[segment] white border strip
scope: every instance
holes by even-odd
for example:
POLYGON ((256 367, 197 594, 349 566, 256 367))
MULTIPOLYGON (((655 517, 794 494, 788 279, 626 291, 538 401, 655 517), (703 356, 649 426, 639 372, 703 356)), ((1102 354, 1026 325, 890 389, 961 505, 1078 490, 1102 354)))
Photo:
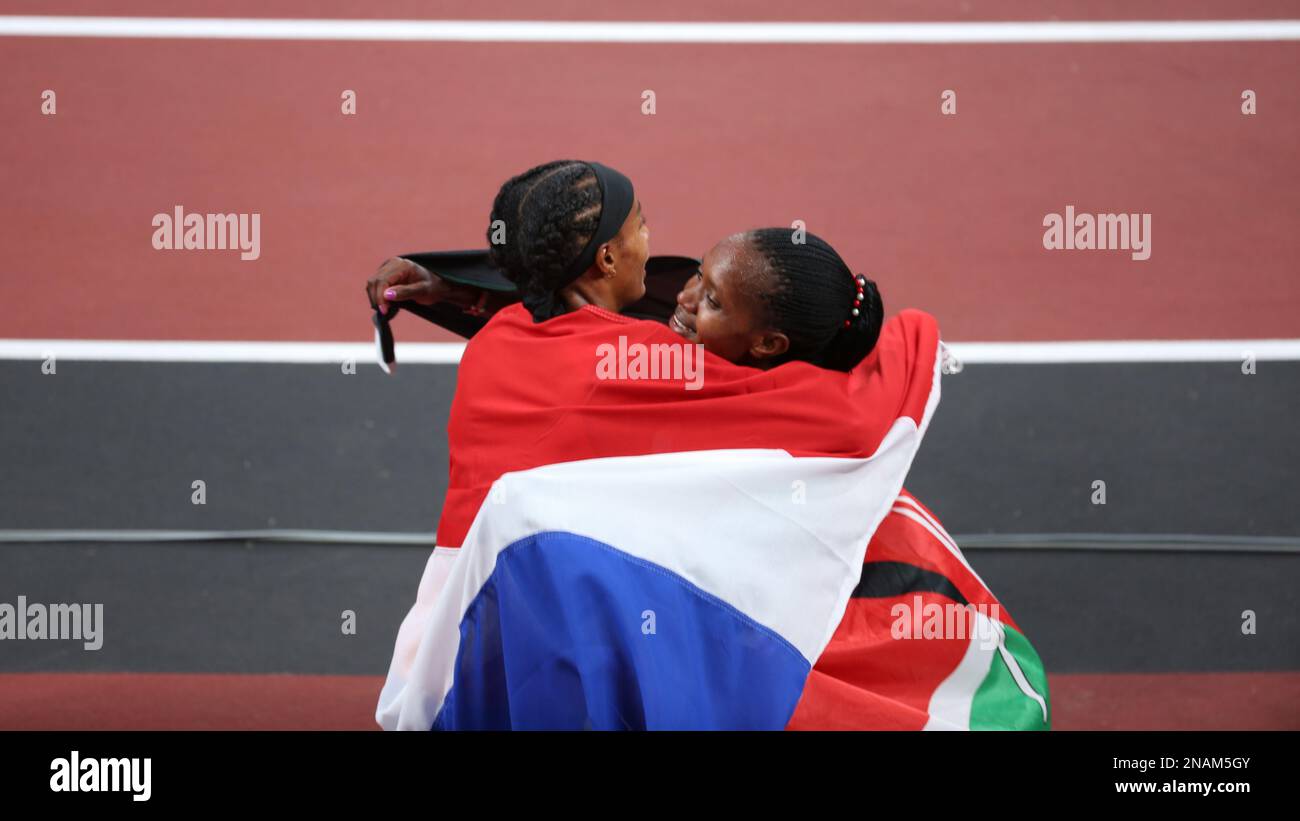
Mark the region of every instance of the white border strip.
MULTIPOLYGON (((81 361, 170 362, 222 362, 308 364, 338 364, 351 360, 363 366, 375 362, 375 349, 372 343, 319 342, 143 341, 55 340, 0 339, 0 360, 44 360, 52 355, 58 360, 81 361)), ((1152 362, 1241 362, 1250 354, 1258 361, 1300 361, 1300 339, 1260 339, 1254 340, 1098 341, 997 343, 993 342, 945 343, 962 364, 1048 364, 1152 362)), ((465 346, 462 342, 396 344, 397 364, 458 364, 465 346)))
POLYGON ((1300 39, 1300 20, 1124 21, 967 22, 887 23, 841 22, 680 22, 281 19, 60 16, 4 16, 0 18, 0 36, 64 37, 394 41, 673 43, 789 43, 806 44, 895 43, 912 44, 1275 41, 1300 39))

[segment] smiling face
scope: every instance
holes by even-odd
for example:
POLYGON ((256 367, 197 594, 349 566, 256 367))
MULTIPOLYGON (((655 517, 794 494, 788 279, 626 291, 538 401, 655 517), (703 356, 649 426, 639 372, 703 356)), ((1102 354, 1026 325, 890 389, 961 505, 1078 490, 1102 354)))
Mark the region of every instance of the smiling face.
POLYGON ((767 265, 741 233, 718 242, 704 257, 698 272, 677 296, 678 307, 669 321, 669 327, 693 343, 702 344, 706 350, 734 363, 761 366, 769 364, 788 349, 788 338, 782 333, 770 327, 762 300, 767 284, 767 265))

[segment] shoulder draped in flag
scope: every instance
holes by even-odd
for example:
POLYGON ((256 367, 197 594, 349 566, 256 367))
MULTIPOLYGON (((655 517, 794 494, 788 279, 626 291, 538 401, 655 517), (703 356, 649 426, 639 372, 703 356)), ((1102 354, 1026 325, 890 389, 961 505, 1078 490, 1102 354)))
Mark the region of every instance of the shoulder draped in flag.
POLYGON ((907 416, 922 427, 928 403, 938 401, 939 329, 933 316, 909 309, 886 321, 873 352, 851 372, 839 373, 796 361, 766 371, 737 365, 705 353, 699 390, 687 390, 681 379, 601 379, 597 373, 602 345, 684 347, 684 340, 661 323, 631 319, 590 306, 539 324, 519 305, 502 309, 465 347, 448 424, 449 485, 438 527, 439 545, 459 546, 492 485, 504 473, 583 459, 707 450, 782 449, 796 456, 870 457, 897 419, 907 416))

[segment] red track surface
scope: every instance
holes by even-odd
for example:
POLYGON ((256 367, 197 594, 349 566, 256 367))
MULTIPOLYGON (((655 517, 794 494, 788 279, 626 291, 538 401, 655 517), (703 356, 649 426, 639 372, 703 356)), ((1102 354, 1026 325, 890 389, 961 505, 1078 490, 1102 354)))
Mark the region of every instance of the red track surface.
MULTIPOLYGON (((360 676, 140 674, 32 674, 0 674, 0 730, 243 729, 378 729, 372 720, 383 678, 360 676)), ((1293 706, 1300 700, 1300 673, 1084 674, 1050 676, 1054 730, 1300 729, 1300 715, 1293 706)))
MULTIPOLYGON (((888 309, 920 306, 938 315, 947 338, 961 340, 1300 337, 1300 166, 1294 156, 1300 140, 1300 45, 1291 43, 962 46, 812 46, 312 43, 9 38, 0 57, 0 152, 5 158, 0 197, 0 337, 49 338, 362 340, 369 332, 360 283, 387 254, 411 250, 481 245, 490 198, 506 175, 560 155, 597 158, 627 170, 639 187, 658 253, 701 253, 716 239, 738 229, 801 219, 881 283, 888 309), (241 263, 236 252, 154 251, 151 218, 180 204, 189 212, 256 212, 262 215, 261 259, 241 263), (1045 251, 1042 218, 1069 205, 1090 212, 1151 212, 1153 257, 1138 263, 1123 252, 1045 251), (938 96, 945 87, 958 91, 958 115, 941 117, 938 96), (339 113, 342 89, 358 92, 357 116, 339 113), (1244 87, 1258 93, 1258 115, 1238 111, 1244 87), (40 93, 57 91, 58 114, 40 115, 40 93), (656 91, 658 114, 640 114, 642 89, 656 91)), ((408 322, 398 329, 402 339, 439 338, 408 322)))

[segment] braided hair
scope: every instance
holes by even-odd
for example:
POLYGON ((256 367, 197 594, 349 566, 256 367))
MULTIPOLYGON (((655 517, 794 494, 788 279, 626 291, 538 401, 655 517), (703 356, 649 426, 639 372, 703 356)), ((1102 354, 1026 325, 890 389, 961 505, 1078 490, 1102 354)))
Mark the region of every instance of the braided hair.
POLYGON ((572 160, 560 160, 539 165, 513 177, 501 186, 493 204, 488 235, 490 243, 493 232, 491 225, 500 220, 506 225, 506 243, 490 245, 490 259, 519 289, 524 304, 538 323, 567 311, 557 293, 571 280, 565 274, 595 233, 599 224, 602 203, 601 192, 595 174, 585 163, 572 160))
POLYGON ((804 243, 794 243, 790 229, 766 228, 752 230, 744 235, 751 247, 766 263, 766 275, 756 280, 760 304, 766 312, 766 321, 789 338, 789 349, 778 361, 803 361, 832 370, 849 371, 869 354, 878 340, 884 317, 883 302, 874 281, 864 279, 862 300, 857 300, 859 286, 854 274, 834 249, 820 237, 807 232, 804 243))

